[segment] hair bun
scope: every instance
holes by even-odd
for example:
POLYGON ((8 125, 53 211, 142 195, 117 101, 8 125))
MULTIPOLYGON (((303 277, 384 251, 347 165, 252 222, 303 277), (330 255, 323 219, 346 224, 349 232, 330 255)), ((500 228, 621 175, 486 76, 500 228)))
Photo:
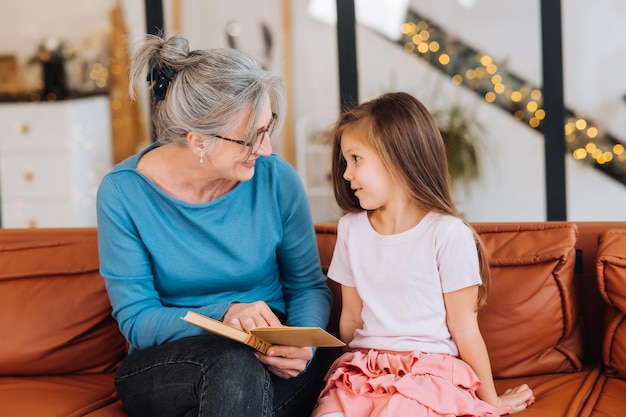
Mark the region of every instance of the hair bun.
POLYGON ((188 40, 180 35, 175 35, 168 38, 163 39, 161 44, 160 51, 161 58, 165 61, 174 62, 188 58, 190 50, 188 40))

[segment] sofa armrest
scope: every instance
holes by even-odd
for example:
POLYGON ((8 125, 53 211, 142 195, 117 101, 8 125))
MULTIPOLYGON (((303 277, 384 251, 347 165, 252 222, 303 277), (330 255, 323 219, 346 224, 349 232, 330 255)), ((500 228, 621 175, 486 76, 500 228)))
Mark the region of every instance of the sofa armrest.
POLYGON ((603 342, 603 361, 609 373, 615 372, 626 379, 626 229, 610 229, 600 235, 599 242, 598 257, 596 266, 599 290, 608 306, 606 314, 605 327, 603 342))

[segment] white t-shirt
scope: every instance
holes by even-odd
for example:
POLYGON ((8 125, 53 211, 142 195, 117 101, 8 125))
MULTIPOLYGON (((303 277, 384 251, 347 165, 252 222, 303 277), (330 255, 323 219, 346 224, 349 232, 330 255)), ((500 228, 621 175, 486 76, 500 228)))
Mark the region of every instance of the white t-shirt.
POLYGON ((447 353, 458 356, 458 350, 448 331, 443 294, 481 283, 477 250, 472 231, 458 218, 433 212, 428 213, 418 224, 409 230, 395 235, 381 235, 372 228, 365 211, 357 214, 347 214, 339 220, 336 246, 328 273, 329 278, 345 286, 355 287, 363 302, 363 329, 357 329, 349 347, 399 351, 419 351, 429 353, 447 353))

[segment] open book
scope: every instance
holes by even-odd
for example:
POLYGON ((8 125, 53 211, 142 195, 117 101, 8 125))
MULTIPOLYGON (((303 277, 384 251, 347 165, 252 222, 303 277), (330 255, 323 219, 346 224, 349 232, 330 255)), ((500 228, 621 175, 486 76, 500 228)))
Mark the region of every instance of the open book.
POLYGON ((249 331, 245 331, 189 310, 182 319, 207 331, 216 334, 232 339, 250 346, 259 351, 266 354, 270 346, 275 345, 297 346, 306 347, 310 346, 323 347, 327 347, 346 346, 343 342, 321 328, 317 327, 292 327, 288 326, 280 327, 260 327, 249 331))

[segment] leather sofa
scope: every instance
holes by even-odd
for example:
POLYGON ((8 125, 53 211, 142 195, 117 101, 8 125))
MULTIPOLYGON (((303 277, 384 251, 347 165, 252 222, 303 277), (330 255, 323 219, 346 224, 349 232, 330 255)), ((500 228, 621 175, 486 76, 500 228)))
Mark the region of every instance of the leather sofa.
MULTIPOLYGON (((488 303, 479 314, 479 320, 490 354, 497 388, 501 391, 524 382, 535 390, 537 402, 518 416, 523 417, 618 417, 626 414, 626 222, 540 222, 536 223, 482 223, 474 225, 484 240, 490 255, 493 283, 488 303)), ((103 281, 98 272, 97 231, 93 228, 61 229, 0 229, 0 351, 0 416, 39 417, 75 416, 108 417, 127 417, 115 393, 112 375, 126 353, 126 344, 110 314, 111 310, 103 281)), ((329 265, 336 238, 336 224, 317 224, 316 231, 323 269, 329 265)), ((329 281, 335 300, 329 329, 336 333, 341 302, 337 285, 329 281)), ((339 352, 331 349, 319 349, 330 360, 339 352)))

